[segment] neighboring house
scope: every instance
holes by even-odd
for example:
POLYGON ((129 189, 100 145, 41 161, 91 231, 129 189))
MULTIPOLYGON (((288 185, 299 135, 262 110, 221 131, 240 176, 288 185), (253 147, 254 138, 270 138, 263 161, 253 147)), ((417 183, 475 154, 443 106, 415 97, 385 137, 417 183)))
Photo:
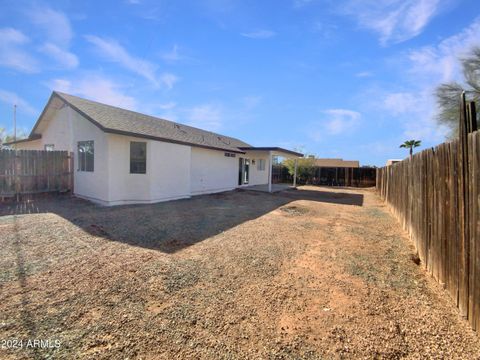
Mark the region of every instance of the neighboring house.
POLYGON ((386 163, 386 166, 390 166, 394 164, 402 161, 402 159, 388 159, 386 163))
POLYGON ((315 161, 314 165, 318 167, 340 168, 358 168, 359 166, 359 161, 353 160, 344 160, 340 158, 316 158, 315 161))
POLYGON ((28 138, 9 144, 17 149, 36 150, 66 150, 74 153, 74 194, 98 203, 109 205, 156 202, 190 197, 194 195, 226 191, 240 187, 265 184, 271 192, 271 167, 274 156, 301 158, 302 154, 277 147, 254 147, 240 140, 188 126, 58 92, 53 92, 45 108, 33 128, 28 138))

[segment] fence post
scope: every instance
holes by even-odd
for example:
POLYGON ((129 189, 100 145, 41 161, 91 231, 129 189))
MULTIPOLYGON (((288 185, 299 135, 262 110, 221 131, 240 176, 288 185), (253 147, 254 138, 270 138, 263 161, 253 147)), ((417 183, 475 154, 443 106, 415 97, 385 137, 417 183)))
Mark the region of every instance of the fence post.
POLYGON ((14 150, 14 181, 15 187, 16 199, 17 203, 20 199, 21 187, 21 173, 22 167, 21 158, 18 150, 14 150))
POLYGON ((73 196, 74 192, 74 153, 72 152, 70 152, 68 156, 69 165, 70 179, 70 192, 73 196))
POLYGON ((459 151, 458 155, 459 159, 459 171, 458 175, 459 181, 459 212, 458 216, 459 220, 458 226, 459 234, 459 282, 458 305, 461 315, 468 318, 469 298, 469 230, 467 226, 467 222, 469 209, 468 198, 468 133, 470 125, 467 106, 465 98, 465 92, 461 93, 461 101, 459 123, 459 151))

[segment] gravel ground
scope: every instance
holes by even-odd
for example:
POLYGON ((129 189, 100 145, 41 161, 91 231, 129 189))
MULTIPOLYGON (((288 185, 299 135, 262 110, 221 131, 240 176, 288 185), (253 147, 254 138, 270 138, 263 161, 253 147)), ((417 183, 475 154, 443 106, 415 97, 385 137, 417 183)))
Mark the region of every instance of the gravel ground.
POLYGON ((0 206, 0 339, 40 339, 60 342, 60 347, 10 349, 0 343, 0 359, 56 358, 119 359, 234 359, 453 358, 480 359, 480 343, 478 337, 458 314, 447 294, 414 262, 413 249, 404 232, 371 190, 305 187, 298 190, 274 194, 238 191, 152 205, 105 208, 77 199, 64 196, 0 206))

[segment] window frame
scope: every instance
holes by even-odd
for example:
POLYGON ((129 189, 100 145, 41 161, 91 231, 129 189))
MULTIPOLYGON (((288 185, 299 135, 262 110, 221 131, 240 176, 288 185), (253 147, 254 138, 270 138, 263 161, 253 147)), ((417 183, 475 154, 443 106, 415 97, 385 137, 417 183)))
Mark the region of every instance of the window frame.
POLYGON ((94 140, 87 140, 83 141, 77 141, 77 160, 78 162, 77 171, 84 172, 94 172, 95 154, 94 140), (91 157, 87 156, 89 155, 87 151, 88 149, 88 145, 91 149, 91 157), (91 164, 89 164, 89 160, 91 160, 91 164), (82 149, 85 151, 81 152, 81 150, 82 149))
POLYGON ((137 141, 130 141, 129 156, 129 173, 132 174, 147 174, 147 142, 137 141), (133 144, 138 145, 140 144, 144 146, 144 156, 142 157, 138 157, 134 159, 132 159, 132 145, 135 145, 133 144), (143 165, 143 168, 142 166, 138 167, 138 163, 143 165))
POLYGON ((259 159, 258 158, 257 167, 257 171, 265 171, 266 169, 266 159, 261 159, 263 158, 259 159))

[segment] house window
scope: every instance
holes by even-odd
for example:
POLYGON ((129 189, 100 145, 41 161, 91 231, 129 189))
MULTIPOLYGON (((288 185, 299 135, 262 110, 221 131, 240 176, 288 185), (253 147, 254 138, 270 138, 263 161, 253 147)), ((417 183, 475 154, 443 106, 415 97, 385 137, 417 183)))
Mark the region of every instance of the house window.
POLYGON ((135 174, 146 174, 146 142, 130 142, 130 173, 135 174))
POLYGON ((264 159, 258 159, 257 168, 258 171, 263 171, 265 170, 266 160, 264 159))
POLYGON ((47 151, 54 151, 54 144, 45 144, 44 146, 44 150, 47 151))
POLYGON ((94 172, 94 141, 78 141, 78 171, 94 172))

